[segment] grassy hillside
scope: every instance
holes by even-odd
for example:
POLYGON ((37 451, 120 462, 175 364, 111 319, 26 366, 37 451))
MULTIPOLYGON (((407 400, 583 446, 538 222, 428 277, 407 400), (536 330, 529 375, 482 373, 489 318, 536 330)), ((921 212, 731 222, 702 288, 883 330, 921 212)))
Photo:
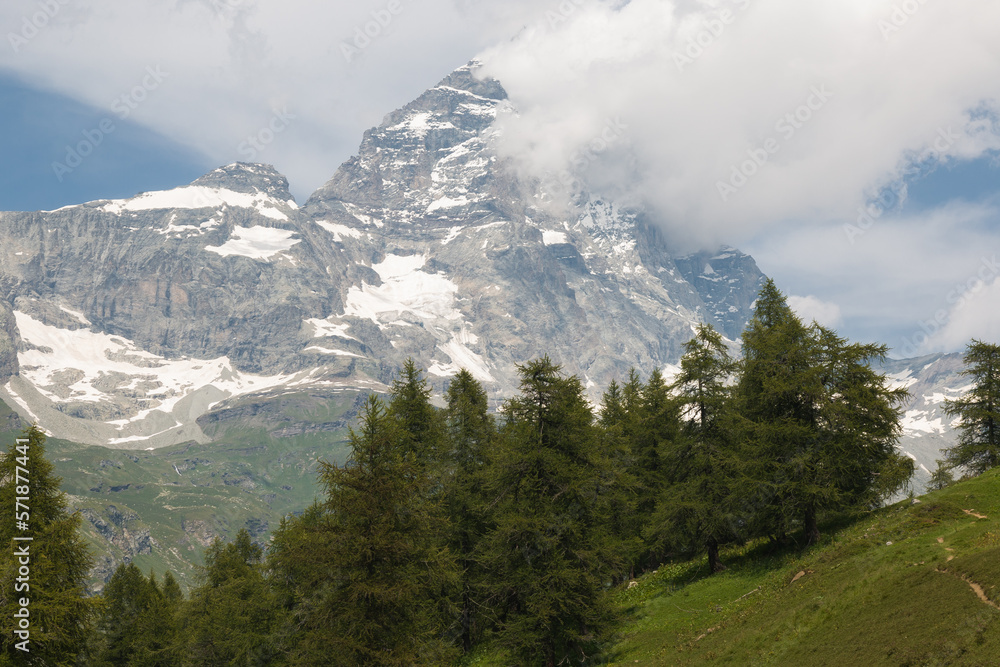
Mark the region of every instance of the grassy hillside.
POLYGON ((772 556, 746 549, 728 554, 729 571, 714 577, 704 577, 704 562, 666 566, 617 596, 629 619, 609 664, 680 665, 1000 665, 1000 470, 922 497, 916 505, 907 501, 880 511, 834 533, 821 545, 806 552, 772 556))
MULTIPOLYGON (((71 506, 84 515, 83 529, 98 560, 92 583, 96 591, 119 563, 132 559, 141 569, 161 573, 170 568, 185 588, 194 583, 195 565, 202 563, 204 549, 216 535, 228 539, 244 526, 262 544, 286 514, 303 510, 317 495, 316 460, 342 461, 347 455, 347 427, 356 413, 358 394, 346 393, 333 399, 300 393, 265 399, 242 399, 204 417, 203 429, 214 441, 208 445, 189 444, 149 451, 133 451, 81 445, 52 438, 47 443, 48 456, 63 479, 62 488, 69 496, 71 506)), ((9 407, 0 402, 0 437, 13 440, 22 425, 9 407)))
MULTIPOLYGON (((614 593, 625 618, 615 644, 609 647, 607 665, 719 666, 859 666, 976 665, 996 667, 1000 658, 1000 470, 921 497, 919 503, 904 501, 843 526, 827 526, 824 542, 810 550, 769 553, 765 544, 725 552, 726 572, 708 577, 705 559, 669 564, 614 593)), ((480 667, 512 664, 486 648, 467 660, 466 665, 480 667)))

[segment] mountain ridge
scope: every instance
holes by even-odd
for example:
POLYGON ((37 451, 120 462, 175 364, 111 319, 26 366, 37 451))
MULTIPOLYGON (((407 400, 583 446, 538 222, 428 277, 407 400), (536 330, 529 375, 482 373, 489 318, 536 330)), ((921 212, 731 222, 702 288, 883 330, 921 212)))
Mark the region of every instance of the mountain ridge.
POLYGON ((187 185, 124 199, 95 201, 47 212, 5 213, 0 218, 3 297, 0 302, 0 397, 57 435, 89 444, 142 448, 207 440, 196 419, 240 396, 307 388, 312 391, 384 390, 403 360, 411 356, 427 369, 437 392, 460 367, 469 367, 497 402, 517 391, 516 364, 545 353, 585 380, 592 394, 633 367, 663 367, 676 362, 694 323, 710 321, 732 338, 743 328, 762 276, 752 258, 732 249, 704 254, 688 262, 674 256, 647 211, 621 206, 594 193, 581 193, 579 209, 566 216, 537 204, 548 196, 542 184, 524 181, 494 150, 497 114, 512 109, 500 82, 476 77, 476 63, 469 63, 365 133, 358 152, 300 207, 289 192, 287 179, 271 166, 236 162, 214 170, 187 185))

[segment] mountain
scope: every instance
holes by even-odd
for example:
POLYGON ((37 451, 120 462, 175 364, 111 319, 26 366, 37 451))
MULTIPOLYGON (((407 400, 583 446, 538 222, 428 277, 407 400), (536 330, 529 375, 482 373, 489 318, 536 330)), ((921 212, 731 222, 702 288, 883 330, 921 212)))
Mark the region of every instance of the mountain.
MULTIPOLYGON (((672 370, 695 324, 709 321, 736 346, 764 277, 751 257, 730 247, 691 255, 672 250, 652 213, 593 193, 578 193, 569 213, 555 206, 545 184, 523 179, 497 152, 498 116, 515 112, 499 81, 477 79, 474 63, 457 71, 365 133, 358 152, 300 207, 291 195, 285 178, 268 165, 236 163, 222 167, 183 187, 39 212, 0 213, 0 432, 9 434, 33 420, 53 435, 54 462, 101 558, 94 576, 98 588, 118 563, 130 560, 190 583, 205 544, 245 527, 261 541, 285 514, 303 509, 315 497, 317 460, 343 461, 349 427, 366 393, 386 390, 408 356, 427 370, 438 397, 458 368, 467 368, 483 383, 495 405, 518 390, 517 364, 545 354, 584 381, 592 399, 631 368, 672 370)), ((961 390, 960 360, 956 355, 887 363, 885 371, 916 395, 907 413, 903 448, 928 470, 951 437, 939 400, 961 390)))
POLYGON ((961 374, 965 367, 962 354, 937 354, 917 358, 886 361, 881 370, 891 379, 894 386, 906 388, 910 393, 910 398, 904 406, 905 413, 901 424, 903 431, 899 447, 918 464, 916 481, 919 489, 925 485, 936 466, 936 461, 943 458, 941 450, 954 444, 958 435, 954 428, 956 420, 944 412, 944 400, 957 399, 972 388, 968 378, 961 374))
POLYGON ((585 380, 595 399, 611 379, 623 377, 631 366, 647 369, 675 364, 695 323, 708 321, 735 340, 749 316, 762 276, 751 257, 731 248, 690 256, 674 256, 650 213, 585 192, 571 214, 552 213, 543 185, 525 181, 496 153, 497 115, 513 111, 500 82, 475 77, 475 64, 461 68, 364 135, 359 151, 300 208, 289 193, 287 181, 270 166, 230 164, 178 189, 39 212, 0 214, 0 398, 57 436, 88 444, 140 450, 211 439, 202 426, 243 398, 277 396, 294 390, 329 396, 344 392, 383 390, 408 356, 427 369, 439 391, 460 366, 470 369, 498 401, 517 391, 516 364, 546 354, 585 380))

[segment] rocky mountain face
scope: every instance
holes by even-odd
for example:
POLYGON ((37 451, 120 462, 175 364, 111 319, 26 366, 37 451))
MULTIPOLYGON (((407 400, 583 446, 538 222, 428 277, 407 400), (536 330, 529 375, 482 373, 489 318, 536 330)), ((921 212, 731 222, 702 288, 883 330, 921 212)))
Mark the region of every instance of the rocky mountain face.
POLYGON ((958 399, 971 388, 970 379, 961 374, 965 367, 961 354, 936 354, 919 358, 889 361, 881 368, 897 387, 904 387, 910 392, 910 398, 904 406, 904 416, 902 420, 903 433, 900 442, 900 448, 918 464, 916 483, 921 488, 928 482, 932 471, 936 470, 936 461, 944 458, 940 450, 954 445, 958 435, 955 430, 956 420, 944 412, 944 401, 948 399, 958 399))
POLYGON ((358 153, 300 208, 291 196, 285 178, 264 164, 231 164, 175 190, 145 193, 126 200, 103 200, 46 212, 0 214, 0 398, 59 437, 120 448, 149 449, 185 442, 209 442, 201 426, 240 398, 306 391, 315 394, 384 389, 407 356, 424 366, 439 390, 460 367, 471 370, 497 401, 513 394, 518 382, 515 364, 546 354, 585 381, 594 395, 633 366, 644 370, 676 363, 695 323, 708 321, 735 340, 745 323, 763 277, 751 257, 731 248, 685 257, 674 256, 647 211, 622 206, 595 193, 581 193, 576 210, 560 215, 539 204, 548 197, 540 184, 524 182, 496 153, 497 115, 512 110, 500 82, 476 79, 472 65, 463 67, 365 134, 358 153))

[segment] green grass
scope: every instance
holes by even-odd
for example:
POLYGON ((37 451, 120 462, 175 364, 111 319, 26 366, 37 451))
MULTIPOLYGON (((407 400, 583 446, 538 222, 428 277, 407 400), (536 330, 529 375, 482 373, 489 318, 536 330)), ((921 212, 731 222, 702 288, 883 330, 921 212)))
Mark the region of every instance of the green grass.
POLYGON ((981 601, 965 579, 978 583, 992 601, 1000 601, 1000 470, 922 497, 920 504, 902 503, 880 510, 828 535, 822 543, 806 551, 761 557, 761 548, 733 550, 725 554, 728 571, 708 578, 704 561, 670 565, 640 579, 637 587, 614 594, 626 618, 617 643, 608 651, 608 665, 996 665, 1000 663, 1000 611, 981 601), (989 517, 983 520, 967 514, 964 509, 989 517))
MULTIPOLYGON (((82 445, 50 437, 46 448, 73 509, 84 513, 83 531, 98 562, 91 584, 97 591, 118 564, 131 557, 142 570, 161 574, 170 569, 186 590, 196 582, 197 566, 203 563, 204 548, 215 535, 229 540, 241 528, 247 528, 258 542, 265 542, 286 514, 302 511, 321 494, 316 475, 317 461, 343 462, 348 453, 347 426, 355 414, 356 394, 346 393, 333 399, 295 394, 264 400, 237 402, 220 418, 202 426, 213 442, 207 445, 187 444, 149 451, 132 451, 82 445)), ((11 409, 0 401, 0 438, 10 441, 20 432, 11 409)))

